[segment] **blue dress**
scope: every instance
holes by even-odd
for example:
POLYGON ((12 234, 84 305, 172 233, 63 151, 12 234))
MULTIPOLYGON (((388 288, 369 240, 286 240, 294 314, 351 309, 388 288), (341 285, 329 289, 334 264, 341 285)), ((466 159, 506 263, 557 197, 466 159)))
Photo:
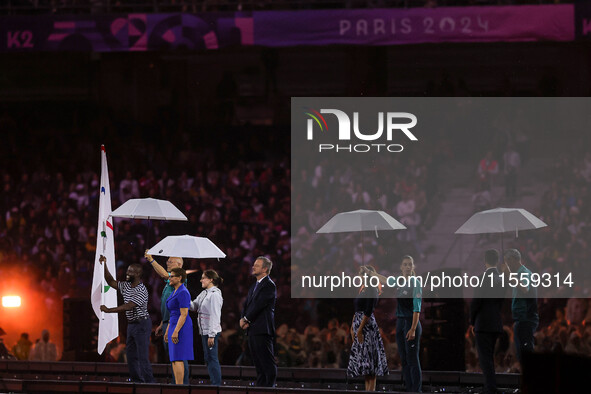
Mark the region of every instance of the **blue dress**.
POLYGON ((191 297, 189 292, 183 283, 168 299, 166 303, 167 307, 170 312, 170 316, 168 332, 168 341, 170 361, 194 360, 193 345, 193 327, 191 318, 188 314, 179 334, 179 340, 177 344, 173 343, 171 338, 177 323, 180 317, 180 308, 190 308, 191 297))

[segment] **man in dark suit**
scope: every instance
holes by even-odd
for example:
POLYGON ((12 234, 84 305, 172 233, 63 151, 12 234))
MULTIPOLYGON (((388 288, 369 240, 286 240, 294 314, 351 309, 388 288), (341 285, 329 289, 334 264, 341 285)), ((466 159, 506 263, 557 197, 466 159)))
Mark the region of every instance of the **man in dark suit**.
POLYGON ((474 297, 471 303, 471 328, 475 334, 476 344, 479 357, 480 366, 483 372, 485 383, 483 393, 496 393, 496 383, 494 361, 494 351, 496 342, 503 329, 501 315, 501 311, 503 304, 504 290, 497 266, 499 259, 499 252, 493 248, 485 252, 485 265, 486 269, 483 277, 481 286, 475 289, 474 297))
POLYGON ((274 310, 277 296, 275 283, 269 277, 273 264, 268 258, 261 256, 256 259, 252 268, 252 273, 256 278, 256 282, 250 289, 244 305, 240 322, 240 328, 247 330, 248 341, 252 359, 256 368, 257 376, 256 386, 274 387, 277 373, 273 346, 275 333, 274 310))

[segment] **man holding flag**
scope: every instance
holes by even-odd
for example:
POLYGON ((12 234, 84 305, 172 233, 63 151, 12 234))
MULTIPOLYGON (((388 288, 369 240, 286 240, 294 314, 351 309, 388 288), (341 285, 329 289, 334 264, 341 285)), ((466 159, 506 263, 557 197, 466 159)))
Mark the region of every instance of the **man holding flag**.
POLYGON ((114 235, 112 221, 109 217, 111 213, 111 203, 109 177, 105 147, 101 144, 101 171, 99 201, 99 210, 97 230, 97 240, 93 279, 91 291, 91 301, 94 312, 99 320, 98 341, 97 353, 102 354, 107 343, 118 337, 119 333, 118 324, 118 316, 115 314, 106 314, 100 311, 100 305, 105 305, 109 307, 115 307, 117 303, 116 289, 112 288, 105 283, 103 267, 98 258, 102 255, 106 256, 109 271, 115 272, 114 235))
MULTIPOLYGON (((152 323, 147 310, 148 298, 148 293, 146 288, 141 281, 143 270, 140 264, 135 263, 130 265, 127 269, 125 281, 117 281, 113 278, 105 265, 104 275, 108 285, 119 290, 123 298, 124 304, 120 306, 110 308, 103 305, 100 306, 100 310, 106 313, 117 313, 124 312, 127 318, 128 324, 126 345, 127 349, 127 359, 131 377, 133 382, 153 383, 154 381, 151 364, 149 360, 149 348, 152 323)), ((100 255, 100 261, 104 263, 105 257, 100 255)))

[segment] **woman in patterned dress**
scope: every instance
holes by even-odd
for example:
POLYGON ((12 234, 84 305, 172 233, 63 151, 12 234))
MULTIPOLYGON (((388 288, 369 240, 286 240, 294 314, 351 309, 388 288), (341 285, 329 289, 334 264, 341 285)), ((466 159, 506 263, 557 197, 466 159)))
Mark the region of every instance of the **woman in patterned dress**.
POLYGON ((377 280, 371 282, 370 278, 375 275, 375 269, 371 266, 362 266, 360 270, 360 277, 366 275, 368 287, 362 286, 359 293, 354 302, 355 306, 355 314, 352 321, 351 332, 353 343, 351 350, 347 372, 349 376, 354 377, 361 376, 365 376, 365 391, 375 391, 377 376, 383 376, 389 374, 385 350, 373 312, 378 301, 378 288, 371 286, 372 282, 377 285, 377 280))

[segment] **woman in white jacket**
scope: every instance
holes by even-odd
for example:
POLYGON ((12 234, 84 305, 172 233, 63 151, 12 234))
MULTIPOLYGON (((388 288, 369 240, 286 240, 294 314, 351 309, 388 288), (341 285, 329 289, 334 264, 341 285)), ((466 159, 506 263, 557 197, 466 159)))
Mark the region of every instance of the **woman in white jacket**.
POLYGON ((197 322, 202 339, 204 357, 212 385, 221 385, 221 369, 218 357, 218 340, 221 333, 221 311, 223 303, 222 291, 217 287, 222 284, 223 280, 215 270, 204 270, 200 281, 204 290, 191 303, 190 310, 198 312, 197 322))

